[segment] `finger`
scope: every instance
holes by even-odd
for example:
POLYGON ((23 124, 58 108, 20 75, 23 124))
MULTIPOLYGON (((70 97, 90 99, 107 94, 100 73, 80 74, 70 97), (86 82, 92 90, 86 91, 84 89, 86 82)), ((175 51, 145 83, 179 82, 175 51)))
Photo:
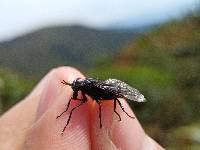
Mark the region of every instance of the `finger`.
POLYGON ((57 116, 66 109, 66 107, 73 93, 71 87, 60 84, 60 81, 64 80, 70 83, 78 77, 84 77, 80 73, 64 69, 55 73, 47 87, 45 92, 41 97, 40 104, 39 103, 37 118, 35 122, 28 132, 27 135, 24 147, 24 149, 43 149, 41 150, 49 149, 47 150, 54 149, 58 150, 63 149, 86 149, 90 149, 89 120, 89 112, 88 105, 84 104, 73 113, 70 122, 65 131, 63 135, 61 135, 63 129, 68 119, 71 109, 80 103, 79 101, 72 101, 69 110, 60 117, 61 118, 56 119, 57 116))
POLYGON ((50 71, 40 82, 30 94, 23 100, 17 104, 0 117, 0 149, 13 149, 13 147, 17 149, 22 145, 27 129, 31 126, 35 119, 37 107, 40 99, 41 94, 50 77, 55 70, 50 71))
MULTIPOLYGON (((93 103, 92 112, 91 122, 94 123, 91 134, 92 145, 92 149, 97 150, 108 150, 106 149, 115 150, 119 149, 124 150, 138 150, 149 149, 150 146, 152 148, 150 149, 155 149, 160 146, 158 146, 153 140, 148 140, 151 138, 148 138, 137 119, 137 118, 133 119, 129 117, 123 112, 119 106, 118 104, 117 107, 117 112, 120 114, 122 121, 117 121, 119 120, 118 116, 114 113, 113 108, 113 101, 104 101, 102 104, 102 128, 99 128, 98 107, 97 103, 93 103)), ((129 115, 134 116, 133 112, 131 110, 127 104, 124 100, 120 99, 121 102, 124 108, 129 115)))
POLYGON ((50 80, 51 80, 56 73, 57 72, 62 72, 63 68, 66 72, 74 74, 79 72, 74 69, 69 67, 60 67, 50 71, 38 84, 34 89, 26 98, 2 115, 0 119, 0 149, 19 149, 24 142, 25 136, 27 131, 33 123, 35 121, 36 117, 38 104, 41 98, 42 93, 44 93, 44 91, 48 85, 50 80))

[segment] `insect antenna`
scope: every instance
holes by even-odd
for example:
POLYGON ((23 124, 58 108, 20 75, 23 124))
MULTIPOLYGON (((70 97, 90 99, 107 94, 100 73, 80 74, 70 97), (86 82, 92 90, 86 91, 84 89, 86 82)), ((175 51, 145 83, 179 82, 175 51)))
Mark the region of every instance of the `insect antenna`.
POLYGON ((69 83, 64 80, 61 81, 62 84, 71 86, 72 84, 69 83))

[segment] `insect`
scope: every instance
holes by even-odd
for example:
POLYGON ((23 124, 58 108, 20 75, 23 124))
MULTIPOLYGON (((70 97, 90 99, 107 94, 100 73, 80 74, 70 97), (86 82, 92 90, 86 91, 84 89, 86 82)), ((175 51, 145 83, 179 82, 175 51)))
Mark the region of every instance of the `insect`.
POLYGON ((119 99, 117 98, 123 98, 126 100, 134 101, 139 102, 145 102, 146 99, 144 97, 138 90, 121 81, 116 79, 112 79, 102 80, 91 78, 86 78, 84 79, 78 78, 71 83, 69 83, 64 80, 61 83, 65 85, 71 86, 71 87, 73 91, 73 95, 71 99, 69 101, 66 108, 57 118, 61 117, 69 108, 70 104, 72 100, 79 100, 81 104, 79 104, 73 108, 72 109, 69 115, 69 117, 65 126, 62 131, 62 133, 64 132, 66 128, 70 121, 73 112, 82 105, 87 102, 87 98, 86 95, 91 97, 92 99, 96 101, 99 107, 100 128, 102 128, 101 111, 101 102, 105 100, 113 100, 114 104, 114 111, 119 118, 119 121, 121 121, 121 118, 119 114, 116 110, 116 107, 117 103, 118 103, 124 113, 131 118, 135 119, 127 113, 123 107, 119 99), (81 92, 82 96, 81 100, 77 98, 79 90, 81 92))

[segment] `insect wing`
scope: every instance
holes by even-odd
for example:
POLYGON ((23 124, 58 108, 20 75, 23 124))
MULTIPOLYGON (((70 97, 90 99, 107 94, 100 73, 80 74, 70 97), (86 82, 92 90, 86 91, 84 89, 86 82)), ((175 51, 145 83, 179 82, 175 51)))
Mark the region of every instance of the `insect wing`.
POLYGON ((119 80, 115 79, 109 79, 104 81, 105 87, 107 86, 107 87, 120 95, 124 98, 126 99, 135 101, 140 102, 145 102, 146 100, 142 94, 136 89, 125 83, 119 80))

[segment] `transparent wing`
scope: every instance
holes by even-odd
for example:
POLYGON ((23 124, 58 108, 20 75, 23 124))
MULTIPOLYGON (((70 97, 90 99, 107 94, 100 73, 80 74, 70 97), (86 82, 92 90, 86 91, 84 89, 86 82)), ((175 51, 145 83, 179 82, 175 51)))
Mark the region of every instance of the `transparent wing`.
POLYGON ((136 89, 125 83, 119 80, 115 79, 109 79, 104 81, 104 86, 112 90, 117 93, 122 97, 129 100, 140 102, 145 102, 146 100, 142 94, 136 89))

